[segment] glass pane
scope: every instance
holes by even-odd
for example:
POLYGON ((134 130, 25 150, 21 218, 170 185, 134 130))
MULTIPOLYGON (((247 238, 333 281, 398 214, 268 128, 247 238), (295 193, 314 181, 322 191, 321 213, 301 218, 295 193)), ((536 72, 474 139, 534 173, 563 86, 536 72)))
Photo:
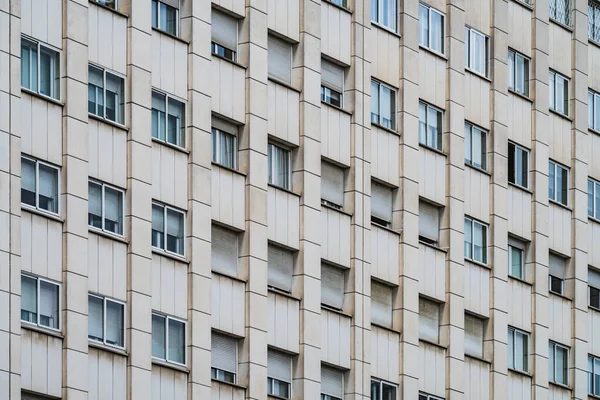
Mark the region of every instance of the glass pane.
POLYGON ((556 380, 558 383, 567 384, 568 364, 568 351, 565 349, 557 346, 556 351, 556 380))
POLYGON ((518 93, 525 94, 525 59, 521 56, 517 55, 516 60, 516 89, 518 93))
POLYGON ((593 363, 594 359, 590 356, 588 356, 588 393, 590 394, 594 394, 594 382, 593 363))
POLYGON ((514 357, 514 330, 509 328, 508 331, 508 368, 515 368, 514 357))
POLYGON ((381 86, 381 119, 380 124, 385 127, 390 129, 394 129, 394 115, 395 111, 394 102, 394 92, 389 88, 385 86, 381 86))
POLYGON ((548 361, 549 369, 549 381, 555 381, 555 361, 554 346, 551 342, 549 345, 549 363, 548 361))
POLYGON ((152 206, 152 246, 159 248, 164 249, 164 207, 154 204, 152 206))
POLYGON ((549 72, 549 84, 548 82, 549 88, 549 108, 551 109, 555 109, 555 75, 553 72, 549 72))
POLYGON ((594 217, 594 182, 590 180, 588 180, 588 216, 590 216, 594 217))
POLYGON ((375 381, 371 381, 371 400, 380 400, 379 391, 380 386, 379 382, 375 381))
POLYGON ((33 323, 37 323, 37 307, 38 303, 37 296, 37 279, 27 276, 23 275, 21 277, 21 320, 33 323))
POLYGON ((21 45, 21 86, 28 89, 32 90, 32 72, 31 70, 33 67, 31 58, 34 51, 33 46, 29 41, 22 40, 21 45))
POLYGON ((600 395, 600 359, 596 358, 594 360, 594 394, 596 395, 600 395))
POLYGON ((521 366, 521 370, 527 372, 528 370, 528 336, 525 334, 517 332, 516 336, 517 338, 520 343, 520 348, 522 349, 522 353, 517 353, 519 356, 521 366))
POLYGON ((396 0, 380 0, 382 3, 382 24, 387 27, 395 31, 396 27, 396 9, 395 11, 396 0))
POLYGON ((104 329, 103 322, 104 324, 103 309, 103 299, 95 296, 88 296, 88 338, 99 341, 103 341, 104 335, 104 329))
POLYGON ((88 223, 89 225, 97 228, 102 229, 102 186, 92 182, 88 182, 88 223))
POLYGON ((509 51, 508 56, 508 88, 514 90, 515 88, 514 82, 515 78, 515 54, 513 51, 509 51))
POLYGON ((596 94, 592 97, 594 98, 593 104, 594 108, 593 113, 593 128, 598 131, 600 131, 600 95, 596 94))
POLYGON ((39 324, 45 326, 56 329, 59 327, 59 289, 57 285, 44 281, 40 281, 40 297, 39 320, 39 324))
POLYGON ((473 144, 472 155, 473 159, 472 161, 474 166, 481 168, 484 168, 484 151, 483 134, 480 130, 473 128, 473 133, 472 138, 473 144))
POLYGON ((21 165, 21 202, 29 205, 35 207, 36 205, 36 163, 31 160, 26 158, 22 158, 21 165))
POLYGON ((234 169, 235 167, 235 136, 226 133, 221 131, 215 130, 214 134, 218 143, 217 146, 219 153, 217 157, 219 161, 218 162, 226 167, 234 169))
POLYGON ((152 27, 159 28, 158 21, 158 1, 156 0, 152 0, 151 13, 151 15, 152 27))
POLYGON ((556 169, 554 163, 550 162, 549 163, 549 193, 548 195, 550 200, 556 200, 556 190, 555 186, 556 178, 555 172, 556 174, 556 169))
POLYGON ((185 129, 184 108, 184 104, 178 101, 173 99, 169 99, 168 110, 169 117, 168 122, 168 142, 177 146, 184 147, 184 135, 185 129))
POLYGON ((162 359, 166 359, 166 336, 165 325, 166 321, 165 317, 160 316, 156 315, 152 315, 152 356, 158 358, 162 359))
POLYGON ((443 47, 444 39, 444 34, 443 30, 444 26, 443 17, 440 13, 434 11, 430 11, 431 17, 430 37, 432 50, 434 50, 440 53, 444 53, 444 45, 443 47))
POLYGON ((600 185, 599 183, 595 183, 595 218, 600 219, 600 185))
POLYGON ((557 189, 556 187, 558 197, 557 200, 562 204, 567 206, 568 200, 568 172, 565 168, 557 167, 557 189))
POLYGON ((111 301, 106 301, 106 326, 107 324, 106 333, 106 342, 109 344, 122 347, 123 346, 124 328, 124 307, 122 304, 111 301))
POLYGON ((419 8, 419 44, 428 47, 429 45, 429 8, 420 3, 419 8))
POLYGON ((473 247, 474 251, 473 258, 475 260, 484 263, 486 262, 486 257, 485 253, 486 249, 486 237, 485 227, 478 223, 473 223, 473 247))
POLYGON ((168 360, 183 364, 185 363, 185 326, 182 322, 171 319, 169 319, 169 345, 168 360))
POLYGON ((588 91, 588 126, 589 128, 594 129, 594 97, 593 93, 588 91))
POLYGON ((165 4, 162 3, 160 4, 161 8, 161 27, 168 33, 172 35, 177 35, 177 11, 176 9, 165 4))
POLYGON ((115 122, 122 124, 124 123, 124 81, 122 78, 106 73, 106 118, 115 122))
POLYGON ((175 210, 167 209, 167 250, 175 253, 183 255, 184 253, 184 233, 183 214, 175 210))
POLYGON ((57 84, 59 76, 58 54, 51 50, 41 47, 40 50, 40 93, 54 98, 58 98, 58 86, 57 84))
MULTIPOLYGON (((374 123, 379 124, 379 84, 373 80, 371 83, 371 122, 374 123)), ((374 0, 373 3, 377 3, 374 0)))
POLYGON ((514 247, 510 247, 510 254, 511 266, 510 272, 511 276, 521 279, 523 279, 522 272, 523 254, 522 250, 514 247))
POLYGON ((472 258, 472 221, 468 219, 465 219, 464 224, 464 254, 465 258, 470 259, 472 258))
POLYGON ((471 62, 473 70, 481 74, 485 74, 485 59, 486 55, 485 42, 485 37, 477 32, 472 32, 471 38, 473 39, 473 58, 471 62))
POLYGON ((109 187, 105 187, 105 202, 104 229, 117 234, 123 234, 123 192, 113 189, 109 187))
POLYGON ((427 144, 433 148, 438 149, 440 144, 438 141, 438 134, 441 127, 438 123, 439 121, 439 111, 433 108, 428 107, 428 111, 427 120, 428 124, 427 137, 427 144))
POLYGON ((472 139, 471 132, 472 128, 470 124, 465 124, 464 130, 465 156, 465 162, 468 164, 472 164, 472 139))
POLYGON ((427 112, 426 105, 420 102, 419 107, 419 142, 423 144, 427 144, 426 135, 427 137, 427 112))
POLYGON ((371 19, 374 21, 379 22, 378 16, 379 4, 379 0, 371 0, 371 19))
POLYGON ((152 92, 152 136, 161 140, 165 140, 166 134, 166 116, 166 106, 165 104, 166 100, 166 96, 156 92, 152 92))
POLYGON ((55 213, 58 213, 58 173, 57 169, 41 164, 39 164, 39 199, 38 204, 39 208, 55 213))
POLYGON ((564 94, 565 96, 565 89, 566 83, 563 78, 557 76, 555 79, 556 79, 556 100, 555 109, 556 111, 561 113, 566 114, 566 110, 565 109, 564 104, 566 100, 564 94))
POLYGON ((396 400, 396 390, 395 386, 390 385, 383 383, 382 386, 382 400, 396 400))

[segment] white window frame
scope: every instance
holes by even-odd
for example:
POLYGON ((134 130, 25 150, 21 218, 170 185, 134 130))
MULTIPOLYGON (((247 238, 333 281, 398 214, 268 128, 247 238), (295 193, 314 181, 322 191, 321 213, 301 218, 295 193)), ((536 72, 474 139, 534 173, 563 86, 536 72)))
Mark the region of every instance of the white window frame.
MULTIPOLYGON (((512 337, 512 343, 513 347, 512 351, 513 358, 511 367, 511 360, 509 359, 507 360, 509 365, 508 369, 527 373, 529 370, 529 346, 530 348, 529 340, 530 334, 526 332, 508 325, 508 335, 512 337), (517 354, 517 341, 518 335, 524 338, 524 342, 527 346, 523 346, 526 354, 517 354), (523 369, 518 369, 516 365, 517 357, 523 357, 526 362, 523 369)), ((508 349, 509 354, 511 353, 510 349, 508 349)), ((510 345, 510 339, 509 342, 509 347, 510 345)))
POLYGON ((549 3, 549 19, 558 23, 562 25, 570 27, 571 25, 571 0, 549 0, 548 5, 549 3), (564 20, 559 19, 559 13, 558 5, 559 7, 559 2, 563 2, 565 8, 563 12, 565 17, 564 20))
POLYGON ((420 100, 419 103, 419 110, 423 105, 425 108, 425 133, 424 131, 425 139, 424 143, 421 139, 421 134, 420 127, 421 123, 420 118, 420 109, 419 112, 419 127, 418 138, 419 144, 424 146, 435 150, 442 151, 443 147, 443 138, 444 116, 444 110, 438 108, 430 104, 420 100), (429 126, 431 126, 429 122, 429 113, 430 109, 440 114, 440 126, 437 127, 438 132, 437 137, 435 140, 437 142, 437 146, 431 143, 428 143, 429 131, 429 126))
POLYGON ((475 74, 488 78, 490 75, 490 37, 479 31, 469 26, 465 26, 465 34, 468 34, 468 44, 465 42, 465 69, 475 74), (484 50, 483 48, 484 56, 483 65, 484 71, 478 71, 476 68, 476 60, 474 60, 475 48, 475 41, 472 39, 476 36, 482 37, 484 41, 484 50))
POLYGON ((549 159, 549 178, 550 176, 550 169, 554 169, 554 196, 551 196, 550 189, 550 184, 549 187, 549 200, 557 204, 568 206, 569 188, 569 169, 565 166, 549 159), (565 196, 564 203, 558 200, 558 190, 559 192, 558 183, 558 173, 561 169, 566 179, 567 188, 567 192, 565 196))
MULTIPOLYGON (((180 27, 180 20, 179 22, 180 14, 179 16, 180 7, 175 8, 159 0, 152 0, 151 7, 153 7, 153 3, 157 2, 157 26, 153 26, 153 22, 155 22, 151 20, 151 24, 152 28, 156 29, 159 31, 171 36, 179 37, 180 31, 179 33, 180 27), (168 31, 160 27, 161 13, 161 9, 160 5, 161 3, 167 6, 175 9, 175 33, 168 32, 168 31)), ((181 6, 181 4, 178 5, 181 6)))
POLYGON ((549 376, 549 381, 557 384, 567 386, 569 383, 570 349, 568 347, 553 341, 549 341, 549 354, 551 350, 553 353, 552 357, 549 356, 549 369, 552 368, 553 370, 554 376, 553 378, 549 376), (557 367, 556 356, 558 348, 566 350, 566 357, 565 361, 566 369, 566 382, 560 382, 556 380, 557 376, 557 367), (553 366, 551 360, 555 361, 553 366))
POLYGON ((92 293, 88 293, 88 297, 94 297, 98 299, 102 300, 103 304, 102 327, 103 325, 103 339, 99 340, 92 338, 88 335, 88 341, 96 343, 101 343, 104 345, 116 348, 122 349, 126 349, 126 320, 127 322, 126 313, 127 308, 125 302, 104 296, 92 293), (123 344, 124 345, 120 346, 107 342, 107 302, 111 302, 122 306, 123 314, 123 320, 122 322, 123 330, 121 338, 123 344))
POLYGON ((514 244, 511 244, 509 238, 508 253, 509 257, 508 258, 508 276, 521 280, 525 280, 525 251, 524 247, 520 247, 514 244), (513 269, 512 270, 513 264, 513 251, 517 251, 521 253, 520 272, 520 276, 517 276, 512 273, 513 269))
POLYGON ((513 49, 509 48, 508 54, 509 72, 509 80, 508 89, 513 92, 529 98, 530 89, 529 86, 530 64, 530 58, 525 56, 513 49), (523 72, 523 77, 524 81, 522 83, 523 87, 523 91, 518 89, 518 62, 519 58, 523 60, 524 71, 523 72))
MULTIPOLYGON (((588 88, 588 129, 589 129, 595 132, 600 133, 600 93, 594 91, 588 88)), ((600 16, 600 8, 599 10, 599 18, 600 16)))
POLYGON ((275 158, 276 157, 268 157, 269 186, 270 185, 286 190, 291 190, 292 184, 292 151, 287 147, 274 142, 268 141, 268 154, 271 154, 270 148, 274 147, 278 149, 278 151, 285 151, 287 154, 288 176, 284 186, 274 183, 270 177, 274 177, 277 173, 276 168, 277 164, 275 158))
POLYGON ((588 177, 588 217, 595 219, 595 220, 600 221, 600 207, 597 207, 597 205, 600 205, 600 181, 588 177), (590 193, 590 191, 590 184, 592 189, 590 193), (592 214, 589 214, 591 210, 592 214))
POLYGON ((27 88, 22 85, 23 81, 20 82, 22 89, 31 93, 35 93, 46 98, 58 101, 61 101, 61 54, 60 50, 33 38, 25 35, 21 35, 21 45, 23 41, 29 42, 29 44, 37 47, 36 54, 37 52, 37 77, 32 76, 31 59, 29 61, 30 68, 29 69, 29 78, 30 82, 35 79, 37 83, 37 90, 27 88), (41 54, 42 48, 47 51, 54 53, 55 60, 58 60, 58 65, 52 64, 51 70, 57 67, 59 69, 52 74, 52 81, 58 79, 58 88, 56 89, 53 81, 50 85, 51 91, 50 95, 43 94, 41 91, 41 54), (53 93, 54 91, 58 91, 58 93, 53 93))
POLYGON ((152 354, 152 359, 159 360, 169 363, 182 366, 186 366, 188 359, 187 348, 188 342, 187 321, 182 319, 159 312, 153 310, 151 314, 153 316, 157 316, 164 319, 165 323, 165 359, 157 357, 152 354), (183 354, 184 359, 184 363, 180 363, 169 359, 169 321, 172 320, 183 324, 184 337, 183 354))
POLYGON ((21 202, 22 207, 29 209, 34 209, 43 213, 50 214, 56 216, 60 215, 61 210, 60 206, 61 184, 61 171, 59 167, 37 159, 32 157, 28 156, 22 154, 21 157, 35 163, 35 198, 36 202, 35 206, 25 203, 21 202), (50 211, 40 207, 39 204, 39 198, 40 194, 39 185, 40 181, 39 166, 41 165, 56 170, 57 178, 57 212, 50 211))
POLYGON ((425 48, 435 53, 445 56, 446 52, 445 39, 446 28, 445 24, 446 20, 445 14, 438 10, 425 3, 421 2, 420 1, 419 6, 427 9, 427 32, 428 30, 427 39, 427 44, 419 42, 420 47, 425 48), (432 13, 438 14, 441 18, 442 21, 440 29, 441 31, 441 35, 440 42, 442 47, 441 51, 435 49, 431 46, 432 40, 432 13))
MULTIPOLYGON (((37 326, 53 331, 60 332, 62 328, 62 284, 58 282, 54 281, 34 275, 22 272, 21 277, 25 276, 30 279, 34 279, 36 282, 36 321, 35 323, 28 321, 26 321, 20 318, 22 324, 37 326), (46 283, 57 287, 58 291, 57 317, 58 321, 57 328, 54 328, 40 323, 40 316, 41 294, 41 281, 46 283)), ((20 311, 22 311, 22 307, 20 311)))
POLYGON ((164 248, 157 247, 152 244, 152 249, 153 249, 177 256, 185 258, 186 252, 186 213, 182 210, 178 209, 157 201, 152 201, 152 205, 155 205, 159 207, 163 208, 163 218, 164 223, 163 230, 163 240, 164 248), (182 222, 183 226, 183 253, 173 252, 167 249, 167 229, 168 223, 167 219, 168 211, 169 210, 176 212, 183 216, 182 222))
POLYGON ((557 113, 562 115, 569 116, 569 104, 570 82, 569 78, 553 70, 549 70, 549 77, 549 109, 557 113), (557 98, 557 94, 559 91, 561 81, 563 84, 565 88, 566 86, 566 91, 564 101, 566 102, 560 108, 564 107, 564 110, 562 110, 558 107, 557 98), (551 79, 555 83, 551 85, 551 79))
MULTIPOLYGON (((175 147, 184 149, 186 148, 187 120, 186 122, 187 114, 187 109, 185 101, 177 97, 153 88, 152 91, 152 96, 155 95, 164 96, 165 102, 165 123, 164 140, 158 137, 152 136, 152 140, 175 147), (181 143, 174 143, 169 140, 169 104, 170 100, 180 103, 182 108, 182 116, 181 125, 178 131, 181 132, 181 143)), ((150 108, 154 111, 154 107, 150 108)), ((153 127, 151 127, 151 128, 153 132, 153 127)))
POLYGON ((600 2, 593 0, 588 0, 588 39, 596 43, 600 43, 600 2), (597 15, 598 16, 598 20, 594 17, 597 15))
POLYGON ((100 201, 101 205, 101 221, 102 227, 100 228, 94 226, 89 224, 89 218, 88 221, 88 227, 93 230, 100 231, 107 233, 111 235, 115 235, 120 237, 124 237, 125 227, 125 217, 126 213, 125 206, 125 192, 124 190, 109 184, 90 178, 88 184, 92 183, 101 187, 101 197, 100 201), (109 230, 105 228, 105 212, 106 208, 105 203, 106 198, 105 193, 105 188, 108 188, 121 193, 121 207, 122 211, 121 220, 122 220, 121 224, 122 232, 120 233, 109 230))
MULTIPOLYGON (((522 188, 528 189, 530 180, 529 173, 530 164, 529 159, 530 151, 524 147, 514 142, 508 141, 508 152, 510 153, 510 146, 514 146, 513 163, 514 163, 513 168, 514 174, 513 181, 511 181, 510 170, 509 168, 508 181, 509 183, 522 188), (518 160, 518 155, 522 152, 525 156, 526 167, 527 171, 524 171, 526 179, 525 185, 522 185, 519 183, 517 178, 521 175, 518 168, 519 163, 518 160)), ((509 153, 507 158, 511 158, 509 153)))
POLYGON ((386 386, 394 389, 395 397, 398 395, 398 385, 395 384, 387 381, 372 377, 371 378, 371 387, 372 389, 374 383, 378 385, 378 396, 379 396, 377 400, 383 400, 383 390, 384 386, 386 386))
POLYGON ((373 9, 371 9, 371 22, 379 27, 392 32, 396 33, 398 29, 398 5, 397 0, 371 0, 377 3, 377 18, 373 20, 373 9), (393 26, 388 26, 383 23, 383 5, 384 1, 389 1, 393 6, 393 26))
POLYGON ((592 396, 600 397, 600 385, 596 385, 594 377, 596 375, 600 376, 600 358, 592 355, 588 353, 588 394, 592 396))
POLYGON ((465 164, 481 170, 486 171, 487 169, 487 141, 488 131, 473 124, 465 121, 465 164), (473 137, 476 133, 481 136, 481 142, 482 146, 483 154, 481 155, 482 165, 476 165, 473 161, 473 137), (470 153, 467 159, 467 143, 469 143, 469 147, 470 153), (467 128, 469 132, 468 134, 469 136, 467 139, 467 128))
MULTIPOLYGON (((468 216, 464 216, 465 224, 467 221, 471 223, 471 236, 470 240, 471 248, 471 257, 469 257, 465 254, 464 258, 471 261, 482 264, 487 265, 487 254, 488 240, 489 236, 488 233, 489 225, 483 222, 468 216), (482 260, 475 259, 475 239, 474 241, 475 233, 475 229, 474 229, 476 225, 482 226, 483 231, 481 232, 485 232, 485 241, 482 240, 483 244, 482 249, 482 260)), ((465 234, 465 247, 467 243, 466 238, 466 231, 465 234)))
MULTIPOLYGON (((125 81, 126 81, 126 77, 114 71, 105 68, 96 64, 88 63, 88 69, 93 68, 102 71, 102 77, 103 85, 102 89, 103 93, 102 109, 100 114, 97 113, 100 112, 98 102, 98 91, 95 91, 96 98, 95 99, 95 103, 96 113, 90 113, 88 107, 88 115, 93 117, 102 119, 121 126, 125 126, 126 122, 127 108, 125 105, 127 97, 125 81), (122 122, 120 122, 118 117, 114 120, 110 119, 106 116, 107 96, 106 97, 107 89, 107 75, 110 75, 121 80, 123 93, 122 94, 123 107, 122 112, 122 122)), ((120 110, 119 104, 115 104, 115 113, 117 116, 120 110)), ((89 88, 88 90, 88 103, 89 101, 89 88)), ((88 87, 90 82, 88 78, 88 87)))
MULTIPOLYGON (((377 97, 379 106, 377 116, 378 121, 376 122, 373 121, 373 114, 371 111, 371 124, 381 127, 389 130, 396 131, 396 112, 397 90, 391 86, 388 85, 376 79, 371 78, 371 87, 374 82, 378 88, 377 97), (391 99, 391 103, 392 108, 391 113, 392 118, 391 123, 391 127, 387 127, 383 125, 381 120, 382 118, 382 100, 381 102, 382 94, 382 88, 384 87, 391 91, 392 94, 391 99)), ((370 94, 373 96, 373 93, 370 94)))

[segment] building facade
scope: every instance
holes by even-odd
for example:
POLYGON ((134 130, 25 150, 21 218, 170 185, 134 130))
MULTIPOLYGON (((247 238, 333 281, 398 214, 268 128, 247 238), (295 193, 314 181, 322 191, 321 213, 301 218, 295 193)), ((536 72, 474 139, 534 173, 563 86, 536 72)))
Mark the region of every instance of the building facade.
POLYGON ((586 399, 600 396, 600 93, 600 2, 591 0, 55 0, 0 0, 0 399, 237 400, 249 399, 496 400, 586 399))

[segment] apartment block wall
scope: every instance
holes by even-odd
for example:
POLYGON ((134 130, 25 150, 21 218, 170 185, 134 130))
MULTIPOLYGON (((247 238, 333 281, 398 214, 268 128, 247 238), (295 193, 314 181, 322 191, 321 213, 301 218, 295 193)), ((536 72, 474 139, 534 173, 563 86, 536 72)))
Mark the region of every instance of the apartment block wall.
POLYGON ((587 127, 588 89, 600 92, 600 45, 588 39, 588 0, 571 0, 571 24, 560 24, 549 15, 549 0, 423 0, 444 15, 444 55, 419 45, 419 0, 397 1, 395 33, 371 20, 371 0, 348 0, 345 8, 325 0, 181 0, 175 37, 151 26, 151 0, 119 0, 116 11, 88 0, 0 0, 0 398, 13 400, 25 393, 65 399, 195 399, 234 400, 267 398, 268 348, 292 355, 291 399, 319 399, 322 364, 344 372, 344 399, 371 399, 373 378, 396 386, 397 399, 414 399, 421 393, 448 399, 587 399, 588 355, 600 356, 600 311, 588 307, 588 267, 600 269, 600 222, 588 216, 588 177, 600 180, 599 135, 587 127), (60 98, 56 101, 21 88, 21 35, 45 44, 60 52, 60 98), (21 155, 29 156, 60 168, 60 206, 56 216, 21 205, 21 155), (21 273, 60 284, 60 328, 53 331, 21 322, 21 273), (88 64, 100 66, 125 79, 125 122, 122 126, 87 113, 88 64), (88 341, 88 292, 125 303, 125 345, 122 351, 88 341), (101 233, 87 226, 89 178, 125 191, 123 238, 101 233), (180 148, 152 139, 152 89, 185 103, 185 147, 180 148), (185 212, 185 248, 183 257, 159 251, 151 246, 153 200, 185 212), (186 321, 185 364, 177 365, 152 358, 152 312, 186 321), (211 379, 211 335, 214 331, 238 340, 236 385, 211 379), (238 273, 230 276, 211 268, 212 225, 228 228, 239 236, 238 273), (211 54, 211 34, 214 9, 238 20, 237 62, 211 54), (236 169, 213 163, 211 129, 218 119, 237 129, 236 169), (489 36, 489 75, 484 77, 465 68, 465 25, 489 36), (268 286, 269 249, 273 244, 293 253, 292 291, 283 293, 268 286), (287 84, 268 77, 269 34, 292 45, 291 81, 287 84), (322 58, 344 67, 343 105, 338 108, 320 100, 322 58), (291 186, 287 190, 268 183, 268 143, 278 143, 291 151, 291 186), (322 262, 344 269, 344 306, 337 310, 321 305, 322 262), (393 127, 371 123, 372 78, 396 91, 393 127), (419 101, 443 111, 441 150, 419 143, 419 101), (322 160, 344 169, 343 210, 321 203, 322 160), (465 215, 487 225, 487 263, 465 260, 465 215), (465 121, 486 131, 485 170, 465 165, 465 121), (530 59, 528 97, 508 89, 509 48, 530 59), (509 326, 529 334, 527 374, 508 367, 509 326), (388 228, 371 222, 372 183, 392 189, 392 220, 388 228), (419 238, 420 201, 441 208, 438 246, 429 245, 419 238), (568 116, 549 110, 549 69, 569 78, 568 116), (509 141, 529 150, 528 188, 509 182, 509 141), (549 159, 568 167, 568 198, 566 206, 548 199, 549 159), (549 340, 568 348, 568 385, 549 383, 549 340), (372 323, 372 281, 392 290, 391 325, 372 323), (420 298, 439 305, 439 341, 428 340, 420 335, 420 298), (482 357, 465 355, 465 313, 483 321, 482 357), (548 292, 550 253, 566 259, 564 296, 548 292), (508 276, 508 243, 513 239, 525 243, 523 280, 508 276))

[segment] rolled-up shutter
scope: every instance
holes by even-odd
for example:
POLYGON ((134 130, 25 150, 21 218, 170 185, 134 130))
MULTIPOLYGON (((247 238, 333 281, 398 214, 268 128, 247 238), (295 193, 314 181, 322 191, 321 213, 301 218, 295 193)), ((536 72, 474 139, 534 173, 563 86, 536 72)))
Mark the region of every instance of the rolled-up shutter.
POLYGON ((212 41, 232 51, 237 51, 238 29, 238 21, 232 17, 213 8, 212 13, 211 29, 212 33, 212 41))
POLYGON ((333 63, 327 60, 323 59, 322 61, 321 76, 322 82, 327 86, 335 90, 340 93, 344 92, 343 91, 344 75, 344 69, 340 66, 333 63))
POLYGON ((291 252, 280 247, 272 245, 268 245, 268 285, 286 291, 291 291, 293 268, 293 256, 291 252))
POLYGON ((233 373, 237 373, 237 341, 235 338, 220 334, 212 333, 211 359, 212 367, 221 370, 233 373))
POLYGON ((268 352, 268 377, 289 383, 291 383, 291 356, 281 352, 269 349, 268 352))
POLYGON ((588 284, 593 287, 600 289, 600 270, 595 269, 591 268, 588 268, 588 284))
POLYGON ((339 206, 343 206, 344 194, 344 171, 340 168, 332 164, 326 162, 322 162, 321 177, 321 195, 322 199, 339 206))
POLYGON ((392 221, 392 189, 376 182, 372 182, 371 187, 371 212, 373 216, 389 223, 392 221))
POLYGON ((321 367, 321 393, 323 394, 342 399, 344 394, 343 385, 343 371, 323 365, 321 367))
POLYGON ((437 242, 439 237, 439 208, 431 204, 420 201, 419 204, 419 235, 427 238, 433 241, 437 242))
POLYGON ((222 272, 230 275, 237 276, 238 256, 238 236, 236 232, 214 225, 213 224, 212 231, 212 262, 211 260, 212 269, 218 272, 222 272))
POLYGON ((291 60, 291 45, 288 43, 276 37, 269 35, 268 38, 268 72, 269 76, 276 79, 289 84, 291 83, 291 71, 292 67, 291 60))
POLYGON ((565 259, 561 257, 554 254, 549 254, 549 274, 559 279, 564 280, 565 279, 566 271, 565 272, 566 266, 565 259))
POLYGON ((465 354, 478 357, 483 357, 483 321, 479 318, 473 316, 469 314, 465 314, 465 339, 464 337, 465 354))
POLYGON ((343 305, 344 291, 344 271, 340 268, 325 264, 321 264, 321 302, 326 305, 336 308, 341 309, 343 305))
POLYGON ((437 343, 439 338, 439 305, 436 303, 426 299, 420 298, 419 301, 419 334, 420 338, 428 340, 437 343))
POLYGON ((392 305, 393 289, 389 286, 372 280, 371 285, 371 319, 373 323, 386 327, 392 327, 392 305))

